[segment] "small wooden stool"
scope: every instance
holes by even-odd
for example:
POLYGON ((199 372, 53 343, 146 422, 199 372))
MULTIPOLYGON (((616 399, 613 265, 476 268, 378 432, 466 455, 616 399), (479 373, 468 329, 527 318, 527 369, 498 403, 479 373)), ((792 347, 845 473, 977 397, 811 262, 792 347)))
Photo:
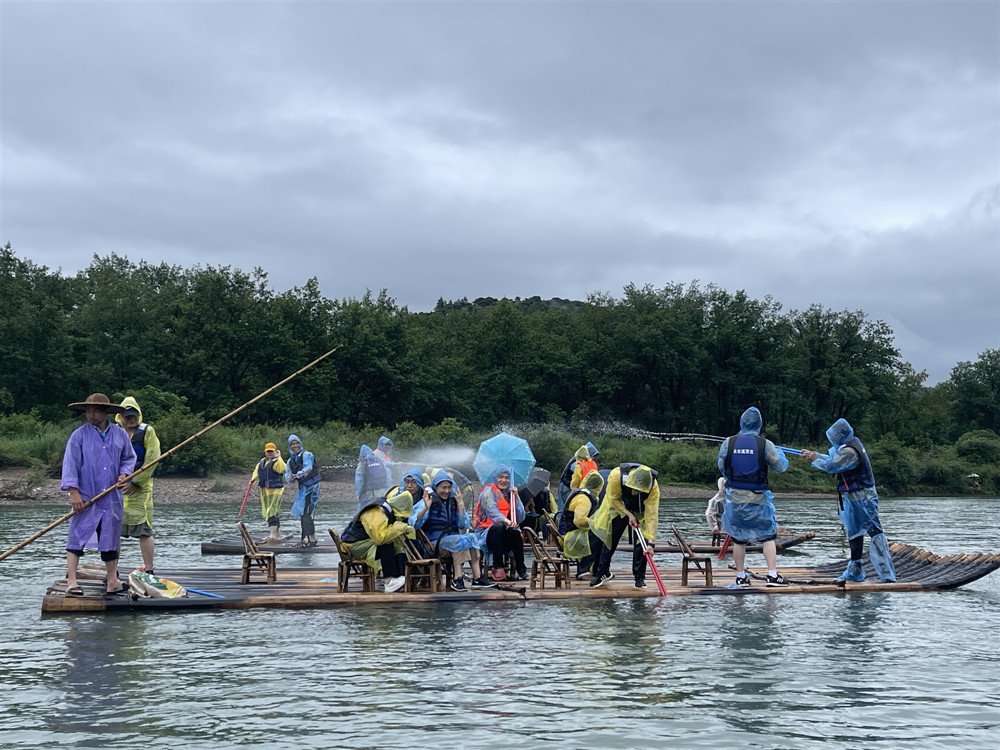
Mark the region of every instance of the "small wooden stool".
POLYGON ((687 586, 689 567, 691 564, 700 573, 704 574, 706 581, 706 586, 713 586, 712 573, 712 564, 710 556, 697 555, 692 549, 689 544, 680 533, 676 526, 671 525, 671 529, 681 549, 683 557, 682 559, 681 586, 687 586))
POLYGON ((276 566, 275 553, 270 551, 261 551, 256 545, 243 521, 236 523, 245 548, 242 564, 241 583, 248 584, 253 566, 257 566, 261 571, 265 572, 267 584, 273 584, 276 580, 276 566))

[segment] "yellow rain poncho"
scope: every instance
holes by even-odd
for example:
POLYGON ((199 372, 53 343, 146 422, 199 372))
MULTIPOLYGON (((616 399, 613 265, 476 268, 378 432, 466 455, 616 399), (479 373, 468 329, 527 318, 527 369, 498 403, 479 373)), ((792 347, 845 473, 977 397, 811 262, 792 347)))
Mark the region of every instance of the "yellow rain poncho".
MULTIPOLYGON (((636 516, 645 540, 655 540, 658 524, 658 509, 660 496, 658 483, 653 480, 652 472, 648 467, 641 465, 629 471, 626 481, 626 486, 644 495, 644 512, 636 516)), ((608 475, 605 497, 599 509, 590 519, 590 528, 605 544, 609 544, 612 518, 626 516, 626 509, 622 497, 621 468, 616 466, 608 475)))
POLYGON ((592 459, 590 449, 585 445, 579 448, 574 455, 574 459, 576 462, 570 481, 570 489, 580 488, 584 477, 597 470, 597 465, 592 459))
POLYGON ((589 515, 592 507, 604 486, 604 480, 597 471, 592 471, 585 476, 581 488, 593 494, 594 501, 586 493, 578 492, 571 495, 566 507, 563 512, 571 514, 575 528, 567 531, 564 537, 563 548, 564 553, 568 558, 580 560, 591 554, 591 548, 589 539, 590 527, 590 519, 589 515))
POLYGON ((345 544, 354 559, 363 560, 376 569, 381 569, 375 553, 377 547, 392 542, 397 553, 402 552, 401 536, 406 535, 413 539, 416 533, 406 522, 413 510, 413 498, 409 492, 403 491, 386 499, 397 520, 390 524, 387 516, 383 509, 376 505, 362 510, 355 520, 360 522, 368 538, 356 542, 345 544))
MULTIPOLYGON (((136 488, 135 493, 124 495, 124 509, 123 526, 130 526, 145 523, 152 527, 153 523, 153 502, 152 498, 153 478, 153 470, 151 469, 132 479, 130 483, 136 488)), ((131 407, 139 411, 139 425, 136 431, 144 430, 143 444, 145 448, 145 455, 142 459, 142 465, 148 465, 158 460, 161 454, 160 442, 152 425, 144 425, 141 409, 133 397, 127 395, 120 404, 124 407, 131 407)), ((122 424, 122 414, 117 414, 116 421, 122 424)), ((141 468, 137 460, 136 469, 141 468)))
POLYGON ((280 504, 283 496, 284 486, 272 487, 265 486, 267 480, 262 484, 261 479, 261 471, 263 463, 264 474, 274 482, 280 484, 283 480, 286 465, 280 453, 275 447, 276 456, 272 460, 266 456, 256 464, 252 473, 251 482, 259 485, 262 515, 265 520, 278 515, 280 504))

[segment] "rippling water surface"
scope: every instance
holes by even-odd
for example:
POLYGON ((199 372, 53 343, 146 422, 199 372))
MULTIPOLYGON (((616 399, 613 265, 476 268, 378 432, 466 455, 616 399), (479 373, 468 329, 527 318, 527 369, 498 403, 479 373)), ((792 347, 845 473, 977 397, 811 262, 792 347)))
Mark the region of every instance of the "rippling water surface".
MULTIPOLYGON (((65 531, 59 528, 0 564, 0 676, 6 693, 0 711, 0 746, 143 747, 558 748, 789 748, 842 747, 997 748, 1000 735, 997 634, 1000 619, 1000 572, 954 592, 684 598, 550 603, 410 604, 333 609, 62 616, 39 615, 45 586, 63 575, 65 531)), ((881 512, 889 537, 945 553, 1000 550, 1000 499, 884 499, 881 512)), ((211 504, 157 507, 157 567, 236 567, 239 558, 200 555, 201 540, 232 533, 235 508, 211 504)), ((815 529, 818 540, 778 557, 789 565, 847 559, 830 498, 778 501, 779 518, 790 530, 815 529)), ((9 548, 66 511, 63 505, 32 508, 4 507, 0 549, 9 548)), ((691 529, 703 526, 704 499, 663 501, 660 521, 691 529)), ((347 503, 321 502, 317 526, 343 525, 353 509, 347 503)), ((333 556, 283 555, 278 565, 333 565, 333 556)), ((123 569, 140 563, 133 540, 123 553, 123 569)), ((762 566, 760 555, 749 555, 751 566, 762 566)))

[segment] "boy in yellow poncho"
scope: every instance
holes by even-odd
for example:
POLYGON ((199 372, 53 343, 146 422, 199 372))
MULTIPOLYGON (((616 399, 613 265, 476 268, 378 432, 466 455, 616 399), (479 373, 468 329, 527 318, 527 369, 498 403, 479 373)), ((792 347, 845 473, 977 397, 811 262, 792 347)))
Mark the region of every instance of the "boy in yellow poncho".
POLYGON ((280 524, 278 512, 284 489, 284 474, 286 466, 275 443, 270 442, 265 445, 265 456, 256 465, 252 474, 251 483, 258 483, 260 487, 260 494, 262 514, 269 527, 269 537, 261 543, 277 543, 280 539, 280 524))
MULTIPOLYGON (((153 471, 149 470, 132 479, 123 489, 124 511, 121 538, 138 537, 144 572, 152 574, 154 570, 153 501, 152 497, 153 481, 153 471)), ((143 422, 141 410, 134 397, 126 396, 120 404, 125 410, 116 416, 116 421, 126 430, 137 458, 133 471, 138 471, 142 466, 157 461, 161 454, 160 442, 152 426, 143 422)))
POLYGON ((405 535, 415 538, 414 529, 406 523, 413 510, 413 498, 407 490, 387 498, 372 502, 363 507, 345 528, 342 539, 354 559, 363 560, 373 567, 380 565, 385 583, 385 593, 392 593, 402 588, 405 582, 405 554, 402 549, 401 537, 405 535))
POLYGON ((600 499, 605 485, 604 479, 598 471, 591 471, 584 477, 582 486, 571 491, 560 519, 559 531, 563 538, 563 551, 566 557, 578 560, 576 578, 580 579, 592 576, 595 559, 594 550, 599 550, 602 543, 591 530, 591 517, 595 514, 601 503, 600 499))
MULTIPOLYGON (((610 567, 612 556, 627 526, 636 529, 648 540, 652 542, 656 535, 658 520, 659 488, 656 480, 657 472, 645 465, 634 463, 624 463, 611 471, 606 482, 605 499, 590 521, 591 529, 601 543, 594 554, 599 555, 594 576, 589 583, 591 587, 602 586, 613 578, 610 567)), ((647 561, 640 544, 634 544, 632 570, 636 588, 646 588, 645 579, 647 561)))

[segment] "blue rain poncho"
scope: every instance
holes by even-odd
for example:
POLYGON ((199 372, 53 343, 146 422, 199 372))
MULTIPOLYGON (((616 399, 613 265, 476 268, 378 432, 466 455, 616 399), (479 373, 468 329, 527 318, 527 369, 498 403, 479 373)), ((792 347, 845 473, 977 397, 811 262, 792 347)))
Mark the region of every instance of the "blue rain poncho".
MULTIPOLYGON (((845 527, 848 540, 867 534, 878 534, 882 529, 878 511, 879 500, 876 488, 872 486, 844 493, 844 508, 838 515, 845 527)), ((813 466, 827 473, 836 475, 857 467, 861 459, 856 450, 847 446, 855 437, 853 429, 845 419, 840 418, 827 430, 826 435, 831 444, 827 456, 818 458, 812 462, 813 466)))
MULTIPOLYGON (((728 482, 725 489, 726 503, 722 518, 722 527, 726 534, 741 542, 758 542, 775 537, 778 529, 773 502, 773 495, 769 489, 755 490, 732 488, 728 482)), ((761 413, 756 407, 750 407, 741 415, 739 435, 759 435, 763 425, 761 413)), ((784 453, 779 451, 770 440, 765 440, 765 459, 770 469, 776 472, 784 472, 788 467, 788 460, 784 453)), ((719 472, 725 475, 725 461, 731 437, 727 437, 720 447, 717 462, 719 472)))
POLYGON ((393 441, 384 435, 379 438, 375 452, 374 450, 375 455, 385 463, 391 463, 391 456, 393 448, 393 441))
POLYGON ((422 498, 415 506, 408 523, 415 528, 423 528, 429 540, 438 549, 452 553, 481 548, 476 534, 466 533, 471 523, 469 515, 463 504, 463 510, 459 512, 454 491, 454 480, 445 470, 438 470, 431 482, 432 493, 428 510, 424 512, 428 502, 422 498), (449 482, 453 485, 444 499, 437 490, 441 482, 449 482))
POLYGON ((296 496, 290 511, 290 515, 297 520, 301 518, 308 504, 310 516, 318 503, 320 475, 315 463, 314 455, 305 449, 299 437, 294 434, 290 434, 287 442, 290 454, 285 470, 285 481, 287 485, 294 477, 298 482, 298 488, 296 496), (293 453, 291 446, 292 442, 297 442, 299 446, 299 453, 293 453))
POLYGON ((374 500, 383 498, 392 485, 390 469, 385 464, 368 445, 362 445, 359 452, 355 476, 355 485, 359 509, 374 500))

